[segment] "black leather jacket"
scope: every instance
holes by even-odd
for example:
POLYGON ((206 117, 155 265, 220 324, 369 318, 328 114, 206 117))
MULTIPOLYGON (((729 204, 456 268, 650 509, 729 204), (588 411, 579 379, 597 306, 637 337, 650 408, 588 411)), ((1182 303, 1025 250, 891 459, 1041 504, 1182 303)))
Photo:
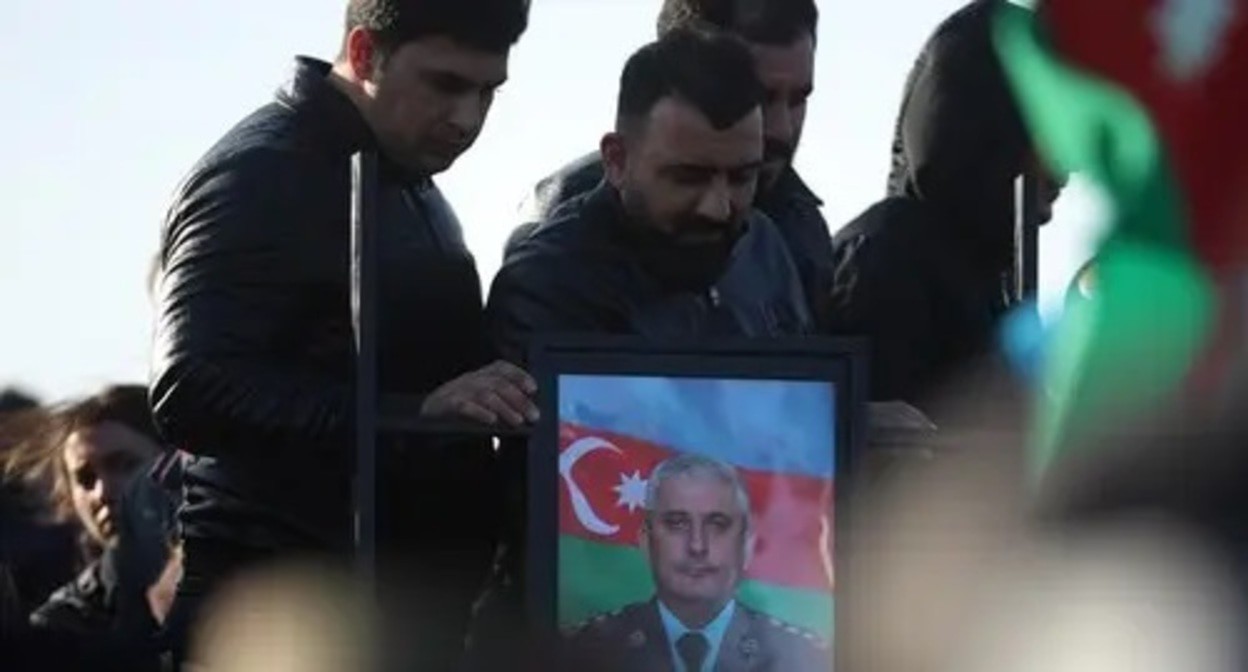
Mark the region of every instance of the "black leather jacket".
MULTIPOLYGON (((825 295, 832 282, 833 270, 833 251, 828 227, 820 211, 823 202, 810 190, 793 169, 789 168, 772 189, 759 197, 754 206, 771 218, 786 244, 806 294, 815 307, 822 309, 824 302, 816 299, 825 295)), ((513 231, 507 243, 505 257, 522 240, 530 236, 544 222, 550 222, 555 209, 574 197, 592 190, 603 178, 603 168, 600 155, 596 152, 577 159, 540 181, 522 210, 523 223, 513 231)), ((817 315, 820 325, 826 322, 825 316, 817 315)))
MULTIPOLYGON (((343 548, 350 538, 351 506, 353 366, 349 281, 350 156, 375 145, 368 127, 350 100, 328 83, 329 64, 300 57, 292 80, 267 104, 236 125, 195 166, 177 194, 163 230, 152 395, 157 422, 171 443, 191 454, 185 473, 185 504, 179 515, 184 537, 224 539, 235 544, 263 548, 343 548)), ((379 375, 382 394, 424 395, 442 383, 486 362, 479 278, 453 212, 429 180, 412 177, 383 161, 379 191, 379 375)))

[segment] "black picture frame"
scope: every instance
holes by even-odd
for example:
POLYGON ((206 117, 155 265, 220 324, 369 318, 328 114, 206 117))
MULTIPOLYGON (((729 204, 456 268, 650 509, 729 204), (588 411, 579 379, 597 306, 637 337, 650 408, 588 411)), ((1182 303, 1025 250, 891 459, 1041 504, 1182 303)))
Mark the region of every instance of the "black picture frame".
MULTIPOLYGON (((837 485, 834 490, 834 549, 844 549, 849 487, 844 484, 854 470, 854 459, 867 448, 868 431, 866 346, 861 339, 843 338, 717 339, 683 343, 656 344, 639 336, 552 336, 535 339, 531 345, 530 370, 539 384, 538 403, 542 414, 530 437, 527 465, 528 514, 526 536, 526 613, 535 635, 545 639, 557 637, 559 557, 558 544, 559 514, 559 377, 566 375, 628 375, 668 377, 733 378, 830 382, 834 386, 835 442, 833 459, 837 485)), ((837 600, 840 604, 848 582, 839 550, 834 550, 837 600)), ((834 652, 842 649, 833 642, 834 652)))

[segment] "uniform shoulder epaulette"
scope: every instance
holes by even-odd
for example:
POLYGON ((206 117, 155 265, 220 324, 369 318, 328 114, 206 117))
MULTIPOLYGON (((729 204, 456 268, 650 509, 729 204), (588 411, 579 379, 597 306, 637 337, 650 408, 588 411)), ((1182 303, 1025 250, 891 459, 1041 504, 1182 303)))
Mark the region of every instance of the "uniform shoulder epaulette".
POLYGON ((825 650, 830 648, 827 640, 812 631, 781 620, 775 617, 754 612, 759 618, 764 619, 768 626, 789 636, 804 640, 817 648, 825 650))
POLYGON ((564 637, 572 636, 589 632, 598 632, 605 631, 612 622, 620 617, 624 611, 623 609, 617 609, 610 612, 602 612, 589 617, 570 626, 563 628, 564 637))

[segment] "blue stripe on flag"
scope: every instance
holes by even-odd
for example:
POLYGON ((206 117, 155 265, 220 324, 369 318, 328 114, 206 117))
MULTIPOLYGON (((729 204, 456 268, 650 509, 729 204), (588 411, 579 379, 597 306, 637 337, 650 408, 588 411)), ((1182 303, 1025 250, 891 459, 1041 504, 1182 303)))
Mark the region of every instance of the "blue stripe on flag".
POLYGON ((832 478, 835 474, 835 389, 829 382, 579 375, 566 375, 559 378, 560 420, 630 436, 680 451, 711 455, 746 469, 832 478))

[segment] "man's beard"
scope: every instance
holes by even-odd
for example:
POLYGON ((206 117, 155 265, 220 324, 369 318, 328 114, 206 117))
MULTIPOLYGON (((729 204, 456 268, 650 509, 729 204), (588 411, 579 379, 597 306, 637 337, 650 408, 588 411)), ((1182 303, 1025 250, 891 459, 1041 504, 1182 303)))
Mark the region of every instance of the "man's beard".
POLYGON ((642 196, 634 195, 624 197, 626 211, 633 224, 638 246, 639 261, 665 285, 672 289, 687 291, 700 291, 713 285, 725 272, 741 230, 740 222, 724 223, 693 215, 687 216, 677 221, 670 232, 658 228, 642 196))

